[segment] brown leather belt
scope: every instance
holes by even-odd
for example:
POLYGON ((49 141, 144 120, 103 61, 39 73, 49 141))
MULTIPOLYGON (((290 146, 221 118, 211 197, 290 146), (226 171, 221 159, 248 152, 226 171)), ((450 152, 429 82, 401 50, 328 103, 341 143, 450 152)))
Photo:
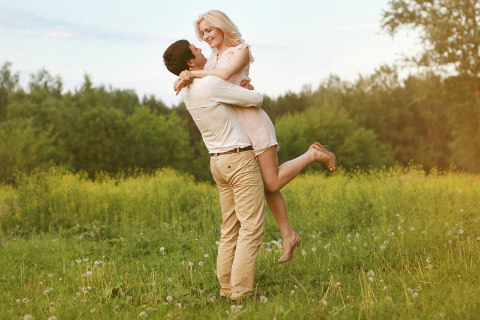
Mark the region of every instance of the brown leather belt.
POLYGON ((238 153, 243 151, 252 150, 253 150, 252 146, 247 146, 249 147, 237 148, 224 152, 218 153, 212 153, 209 155, 214 156, 218 156, 227 154, 238 153))

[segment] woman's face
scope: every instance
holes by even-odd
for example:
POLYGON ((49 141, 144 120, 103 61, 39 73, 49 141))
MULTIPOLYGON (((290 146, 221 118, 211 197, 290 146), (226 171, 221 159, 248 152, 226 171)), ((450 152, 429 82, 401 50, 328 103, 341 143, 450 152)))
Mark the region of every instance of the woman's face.
POLYGON ((224 41, 224 36, 223 32, 219 29, 210 25, 209 23, 204 20, 202 20, 199 24, 199 29, 202 36, 203 40, 207 42, 212 49, 215 48, 220 48, 224 41))

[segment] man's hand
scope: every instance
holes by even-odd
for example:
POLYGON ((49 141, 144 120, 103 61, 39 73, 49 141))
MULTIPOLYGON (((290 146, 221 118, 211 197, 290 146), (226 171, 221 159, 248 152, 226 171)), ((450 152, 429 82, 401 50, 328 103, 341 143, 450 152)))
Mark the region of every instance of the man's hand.
POLYGON ((241 86, 246 89, 250 90, 254 90, 253 84, 252 86, 250 82, 251 81, 248 81, 244 79, 244 80, 241 81, 240 86, 241 86))

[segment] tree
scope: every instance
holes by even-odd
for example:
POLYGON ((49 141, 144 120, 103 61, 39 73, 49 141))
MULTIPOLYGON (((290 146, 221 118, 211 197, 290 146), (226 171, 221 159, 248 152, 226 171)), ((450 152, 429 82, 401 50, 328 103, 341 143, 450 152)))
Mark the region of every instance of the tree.
POLYGON ((0 120, 5 116, 9 96, 13 93, 18 86, 19 80, 19 73, 12 74, 10 68, 12 64, 9 62, 5 62, 0 70, 0 120))
MULTIPOLYGON (((392 164, 393 162, 391 154, 385 146, 378 142, 376 135, 372 130, 366 129, 360 126, 343 111, 333 111, 322 108, 310 108, 304 112, 291 115, 289 114, 279 119, 275 126, 277 137, 281 148, 279 154, 279 162, 284 162, 300 155, 315 141, 329 145, 328 149, 335 153, 339 162, 339 165, 345 168, 354 168, 358 167, 362 168, 375 167, 392 164)), ((319 168, 319 166, 311 166, 314 168, 319 168)))
POLYGON ((417 62, 421 65, 453 65, 460 74, 478 78, 480 74, 479 57, 480 33, 480 0, 390 0, 389 9, 383 11, 382 28, 392 36, 402 27, 408 27, 419 30, 421 40, 425 46, 425 50, 417 62))

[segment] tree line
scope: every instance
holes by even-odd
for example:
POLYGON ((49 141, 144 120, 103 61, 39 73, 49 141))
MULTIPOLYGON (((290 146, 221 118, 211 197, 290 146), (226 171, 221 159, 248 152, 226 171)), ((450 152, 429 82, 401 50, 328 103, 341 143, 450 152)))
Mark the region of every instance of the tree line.
MULTIPOLYGON (((445 169, 451 167, 474 173, 480 173, 480 73, 478 64, 480 1, 462 0, 411 1, 397 0, 389 2, 389 8, 383 12, 382 29, 394 35, 400 27, 411 27, 419 29, 425 49, 419 57, 408 57, 409 61, 426 68, 403 79, 399 77, 400 67, 384 65, 377 68, 372 74, 360 76, 353 82, 343 81, 333 74, 316 88, 306 87, 299 92, 289 92, 276 98, 265 96, 263 107, 274 123, 280 147, 279 157, 280 163, 297 156, 306 150, 313 141, 320 141, 337 154, 340 165, 347 169, 416 164, 421 165, 427 170, 434 168, 445 169), (447 73, 441 71, 442 67, 452 67, 456 71, 447 73)), ((12 71, 12 63, 4 62, 0 70, 0 182, 14 182, 17 174, 45 168, 55 165, 74 171, 83 171, 92 177, 99 172, 115 174, 121 172, 128 174, 138 170, 149 171, 166 166, 189 173, 201 180, 209 179, 209 156, 198 131, 183 103, 169 107, 153 96, 144 96, 141 100, 133 90, 123 90, 94 86, 89 76, 85 75, 82 87, 64 93, 61 80, 43 69, 32 75, 27 88, 19 86, 19 74, 12 71)), ((313 165, 311 170, 320 169, 320 165, 313 165)))

